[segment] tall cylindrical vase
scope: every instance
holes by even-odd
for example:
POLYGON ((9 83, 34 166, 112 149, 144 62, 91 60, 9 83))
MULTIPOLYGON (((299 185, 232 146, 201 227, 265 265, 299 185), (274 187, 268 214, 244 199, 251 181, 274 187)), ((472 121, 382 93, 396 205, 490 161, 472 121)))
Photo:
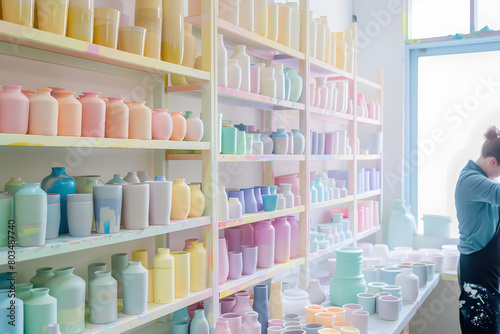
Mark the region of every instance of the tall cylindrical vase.
POLYGON ((261 334, 266 334, 267 332, 268 322, 270 318, 269 307, 267 293, 267 289, 268 289, 266 285, 256 285, 254 288, 254 300, 253 307, 254 311, 258 313, 258 320, 261 325, 261 334))
POLYGON ((219 284, 223 284, 227 280, 229 272, 229 265, 228 252, 225 238, 219 238, 219 245, 218 243, 219 249, 219 284))
POLYGON ((196 241, 192 243, 192 247, 187 250, 190 256, 190 291, 193 292, 202 291, 206 289, 207 285, 206 281, 207 271, 207 253, 204 247, 202 242, 196 242, 196 241))
POLYGON ((149 193, 150 195, 149 185, 145 183, 141 183, 137 184, 123 184, 123 198, 122 202, 123 208, 123 227, 126 229, 144 229, 148 226, 149 218, 149 193))
POLYGON ((112 277, 117 280, 118 293, 118 298, 122 298, 122 276, 123 270, 127 267, 128 263, 128 254, 126 253, 116 253, 111 256, 112 277))
POLYGON ((22 134, 26 134, 28 130, 29 114, 29 100, 21 91, 22 86, 3 85, 3 90, 0 94, 0 133, 22 134))
POLYGON ((284 313, 282 295, 281 297, 282 289, 282 281, 272 281, 271 284, 269 303, 270 319, 282 319, 284 313))
POLYGON ((242 241, 242 228, 240 227, 231 227, 233 228, 228 228, 224 230, 224 235, 228 242, 228 250, 229 252, 234 251, 241 251, 242 241))
POLYGON ((204 211, 205 207, 205 197, 202 191, 201 190, 201 185, 197 183, 193 184, 189 184, 190 191, 190 210, 188 216, 188 217, 192 218, 196 218, 201 217, 204 211))
POLYGON ((291 231, 291 227, 286 217, 277 217, 273 223, 273 226, 275 230, 275 252, 274 263, 284 263, 289 262, 290 258, 291 231))
POLYGON ((18 236, 18 242, 19 246, 40 246, 45 244, 45 240, 47 221, 47 195, 45 191, 41 189, 39 183, 24 183, 23 187, 15 194, 15 205, 16 228, 18 236))
POLYGON ((154 279, 153 278, 154 286, 154 302, 158 304, 166 304, 171 303, 174 299, 175 290, 174 281, 174 259, 172 255, 170 255, 170 250, 167 248, 159 248, 157 253, 154 258, 154 267, 153 271, 154 279))
POLYGON ((152 140, 152 112, 150 108, 145 105, 145 101, 133 101, 133 105, 129 109, 129 138, 133 139, 152 140))
POLYGON ((137 261, 130 261, 122 273, 122 278, 123 310, 124 314, 141 314, 145 312, 147 308, 148 290, 148 270, 141 265, 141 262, 137 261))
POLYGON ((259 250, 258 255, 257 268, 270 268, 274 265, 275 243, 275 230, 272 225, 270 220, 265 220, 258 223, 255 228, 254 231, 255 244, 257 245, 259 250))
POLYGON ((261 36, 266 37, 268 29, 268 9, 266 0, 254 0, 254 31, 261 36))
POLYGON ((82 137, 88 137, 105 138, 105 129, 106 107, 105 102, 99 97, 100 93, 98 92, 83 92, 84 96, 79 100, 82 105, 82 137))
POLYGON ((135 26, 146 28, 146 35, 144 47, 144 56, 160 60, 161 52, 163 10, 161 0, 137 0, 135 3, 135 26))
POLYGON ((149 225, 166 225, 170 223, 170 219, 172 199, 172 181, 146 181, 146 184, 149 184, 149 225))
POLYGON ((175 287, 175 298, 184 298, 189 295, 190 287, 190 253, 182 251, 177 251, 171 253, 174 258, 174 271, 175 279, 174 277, 175 287))
POLYGON ((93 39, 93 18, 94 0, 70 0, 69 4, 68 13, 68 19, 66 36, 91 43, 93 39))
POLYGON ((96 224, 96 229, 97 233, 105 234, 116 233, 120 231, 122 204, 122 185, 103 185, 105 186, 94 187, 93 195, 94 205, 94 212, 96 224))
POLYGON ((62 333, 82 333, 85 329, 85 296, 86 284, 83 279, 73 274, 74 268, 72 267, 63 268, 54 270, 55 275, 44 284, 49 290, 50 295, 57 299, 57 322, 59 323, 62 333))
POLYGON ((58 103, 56 99, 50 95, 51 88, 37 88, 37 94, 29 98, 30 102, 30 114, 29 119, 28 134, 37 135, 55 136, 57 133, 58 107, 58 103))
POLYGON ((176 64, 182 64, 184 48, 184 0, 163 0, 163 19, 162 46, 161 54, 162 60, 176 64))
POLYGON ((97 324, 104 324, 116 321, 117 317, 117 281, 111 276, 111 272, 107 271, 97 271, 94 278, 89 282, 89 303, 90 315, 89 322, 97 324))

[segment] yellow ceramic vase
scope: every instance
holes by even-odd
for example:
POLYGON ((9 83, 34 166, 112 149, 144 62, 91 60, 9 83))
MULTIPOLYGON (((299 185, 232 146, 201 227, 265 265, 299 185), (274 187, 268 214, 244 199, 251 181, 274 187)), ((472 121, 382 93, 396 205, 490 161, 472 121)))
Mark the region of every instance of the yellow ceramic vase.
POLYGON ((2 20, 30 27, 33 27, 34 17, 34 12, 35 4, 34 0, 2 0, 1 3, 2 16, 2 20))
POLYGON ((183 220, 187 218, 190 210, 190 189, 184 181, 184 179, 175 179, 172 188, 172 195, 171 216, 171 220, 183 220))
POLYGON ((204 247, 202 242, 192 242, 192 246, 187 250, 190 255, 190 292, 204 291, 207 287, 206 279, 207 273, 207 253, 204 247))
POLYGON ((154 298, 154 286, 153 281, 154 283, 153 275, 154 277, 153 267, 152 267, 148 265, 148 253, 146 249, 138 249, 132 251, 132 261, 137 261, 141 262, 142 266, 146 268, 148 271, 148 302, 153 302, 154 298))
POLYGON ((112 8, 96 7, 94 9, 94 30, 93 43, 104 46, 116 49, 118 40, 118 33, 120 18, 120 12, 117 10, 112 8))
POLYGON ((175 294, 175 298, 184 298, 189 295, 190 287, 190 253, 183 251, 177 251, 171 253, 174 258, 174 270, 175 294))
POLYGON ((167 304, 173 302, 174 298, 175 285, 174 284, 174 257, 170 254, 170 250, 167 248, 158 248, 157 254, 155 256, 153 262, 153 277, 154 302, 158 304, 167 304))
POLYGON ((163 8, 169 8, 163 12, 162 50, 161 53, 162 60, 178 64, 182 64, 182 61, 184 49, 184 0, 163 0, 163 8))
POLYGON ((270 319, 282 319, 284 312, 284 307, 282 297, 282 281, 271 281, 271 285, 269 303, 270 319))
POLYGON ((69 4, 68 15, 67 30, 66 35, 69 37, 84 41, 91 43, 93 40, 93 36, 94 8, 94 0, 71 0, 69 4))
MULTIPOLYGON (((146 34, 144 46, 144 56, 156 59, 160 59, 161 53, 162 27, 163 21, 163 13, 162 0, 136 0, 135 5, 135 26, 146 28, 146 34)), ((169 7, 165 7, 167 12, 169 7)))
POLYGON ((194 218, 201 217, 204 211, 205 207, 205 197, 200 188, 200 184, 191 184, 189 185, 190 191, 190 209, 188 217, 190 218, 194 218))
POLYGON ((139 55, 144 55, 145 41, 147 31, 144 27, 129 26, 119 27, 118 49, 127 52, 133 53, 139 55))
POLYGON ((37 10, 37 19, 38 29, 61 35, 66 36, 67 20, 68 16, 69 0, 36 0, 37 10))
POLYGON ((336 58, 335 67, 339 68, 340 69, 344 69, 345 67, 346 51, 346 47, 343 39, 344 33, 345 32, 337 32, 336 35, 336 58))

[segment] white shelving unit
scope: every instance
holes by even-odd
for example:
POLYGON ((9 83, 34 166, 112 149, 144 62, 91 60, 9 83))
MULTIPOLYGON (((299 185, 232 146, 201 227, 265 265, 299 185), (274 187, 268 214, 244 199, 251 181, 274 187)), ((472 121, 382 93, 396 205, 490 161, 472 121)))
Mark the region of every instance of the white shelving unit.
MULTIPOLYGON (((201 30, 202 54, 213 61, 203 63, 203 71, 136 55, 37 30, 35 34, 28 28, 0 20, 0 54, 96 72, 96 77, 105 74, 144 79, 144 73, 163 83, 152 89, 154 108, 167 108, 165 94, 184 94, 201 99, 201 115, 205 128, 205 134, 202 142, 149 141, 125 139, 58 137, 0 134, 0 147, 35 147, 42 150, 46 148, 79 148, 151 150, 155 174, 163 175, 168 161, 179 161, 184 164, 197 159, 202 163, 204 191, 207 199, 204 217, 182 221, 173 221, 168 226, 151 226, 141 231, 123 230, 116 234, 108 235, 93 234, 86 238, 59 237, 40 247, 16 247, 17 262, 47 258, 68 253, 89 251, 95 248, 123 244, 135 240, 155 237, 155 248, 166 247, 169 233, 202 228, 208 254, 210 287, 205 291, 192 293, 187 297, 166 305, 149 304, 147 313, 137 316, 119 314, 119 318, 115 323, 104 325, 87 324, 85 333, 118 333, 140 329, 149 324, 155 327, 155 320, 196 302, 206 301, 212 322, 218 315, 218 300, 295 268, 301 267, 300 284, 304 289, 309 279, 309 263, 332 255, 337 249, 354 244, 359 240, 378 233, 380 225, 361 232, 357 232, 357 203, 361 200, 374 198, 381 200, 383 190, 357 194, 355 177, 359 161, 376 162, 382 168, 382 155, 311 155, 309 134, 313 120, 346 127, 351 138, 356 137, 359 124, 373 126, 381 132, 382 122, 357 116, 357 107, 355 102, 353 115, 333 112, 310 106, 309 84, 316 76, 327 76, 331 80, 349 81, 351 98, 357 94, 357 85, 361 84, 377 91, 378 100, 382 102, 382 79, 380 73, 378 82, 373 82, 358 76, 356 70, 350 73, 310 57, 307 43, 302 43, 302 50, 295 50, 217 18, 218 0, 202 0, 204 13, 198 17, 188 17, 184 19, 201 30), (287 263, 276 264, 270 269, 258 269, 255 274, 218 284, 218 262, 213 260, 218 253, 218 236, 224 229, 289 215, 299 215, 300 231, 300 244, 299 257, 287 263), (298 167, 302 205, 289 209, 245 215, 240 219, 219 221, 217 215, 216 182, 220 165, 230 164, 262 163, 264 185, 273 185, 276 168, 282 164, 298 167), (217 150, 219 139, 217 116, 220 105, 233 105, 256 109, 265 114, 265 125, 274 128, 272 113, 284 113, 298 118, 300 130, 306 138, 306 152, 302 155, 221 155, 217 150), (299 103, 270 98, 265 96, 217 86, 216 43, 217 32, 224 35, 224 39, 237 44, 247 44, 249 54, 270 62, 281 62, 300 71, 304 81, 303 97, 299 103), (309 238, 310 216, 312 212, 348 206, 353 238, 314 253, 309 253, 309 238), (349 197, 310 205, 309 184, 312 163, 324 166, 331 164, 346 164, 349 171, 349 197), (165 75, 182 75, 198 79, 202 84, 180 86, 166 86, 165 75), (178 150, 191 150, 192 154, 175 152, 178 150)), ((309 0, 300 0, 301 20, 301 40, 307 40, 309 23, 309 0)), ((7 248, 0 248, 0 269, 7 264, 7 248)))

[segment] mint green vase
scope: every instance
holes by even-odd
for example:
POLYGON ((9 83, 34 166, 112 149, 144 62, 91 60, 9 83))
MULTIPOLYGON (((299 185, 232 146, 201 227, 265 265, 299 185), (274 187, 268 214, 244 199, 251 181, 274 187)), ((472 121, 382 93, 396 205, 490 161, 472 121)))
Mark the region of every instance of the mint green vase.
POLYGON ((362 249, 356 248, 343 248, 336 251, 336 272, 330 283, 330 300, 332 305, 340 306, 351 303, 357 303, 357 294, 366 292, 366 282, 362 270, 362 249))
POLYGON ((111 271, 102 270, 94 272, 94 278, 89 283, 89 305, 90 315, 89 322, 97 324, 104 324, 116 321, 117 317, 117 282, 111 275, 111 271))
POLYGON ((17 283, 19 284, 15 284, 15 294, 16 298, 18 298, 24 301, 30 297, 31 295, 31 291, 33 288, 33 284, 31 283, 17 283))
POLYGON ((47 221, 47 193, 41 188, 39 183, 24 183, 22 188, 15 194, 15 205, 16 226, 18 238, 18 244, 23 247, 28 246, 41 246, 45 244, 47 221))
MULTIPOLYGON (((12 218, 13 210, 13 199, 12 195, 7 192, 0 192, 0 247, 4 247, 8 245, 9 222, 12 218)), ((11 224, 12 228, 14 228, 15 224, 11 224)), ((13 229, 12 232, 16 232, 13 229)))
POLYGON ((47 281, 54 276, 53 268, 51 267, 42 267, 37 269, 36 270, 36 275, 30 279, 30 283, 34 284, 33 285, 33 288, 38 288, 45 287, 45 282, 47 281))
POLYGON ((31 296, 24 301, 24 321, 25 333, 47 333, 48 324, 57 323, 57 299, 49 295, 49 288, 36 288, 31 291, 31 296))

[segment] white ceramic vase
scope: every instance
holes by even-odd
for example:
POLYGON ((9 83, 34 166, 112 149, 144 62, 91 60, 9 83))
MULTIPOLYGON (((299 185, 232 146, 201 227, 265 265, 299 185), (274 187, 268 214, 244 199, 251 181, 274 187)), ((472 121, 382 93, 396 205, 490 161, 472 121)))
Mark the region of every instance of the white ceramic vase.
POLYGON ((238 63, 238 59, 228 59, 227 68, 227 86, 230 88, 236 89, 240 89, 241 84, 242 72, 241 68, 238 63))
POLYGON ((149 225, 166 225, 170 223, 170 216, 172 197, 172 181, 145 181, 149 186, 149 200, 150 198, 149 207, 149 225))
POLYGON ((231 59, 238 59, 238 64, 241 69, 241 83, 239 89, 246 92, 250 92, 250 58, 246 51, 246 45, 235 45, 235 53, 231 57, 231 59))
POLYGON ((312 304, 320 305, 321 304, 326 300, 326 296, 323 290, 320 285, 320 283, 318 279, 310 279, 309 284, 306 290, 306 291, 309 295, 309 299, 312 304))
POLYGON ((139 230, 144 229, 149 225, 149 184, 143 183, 138 184, 125 184, 122 186, 123 190, 122 211, 122 222, 125 229, 139 230))

